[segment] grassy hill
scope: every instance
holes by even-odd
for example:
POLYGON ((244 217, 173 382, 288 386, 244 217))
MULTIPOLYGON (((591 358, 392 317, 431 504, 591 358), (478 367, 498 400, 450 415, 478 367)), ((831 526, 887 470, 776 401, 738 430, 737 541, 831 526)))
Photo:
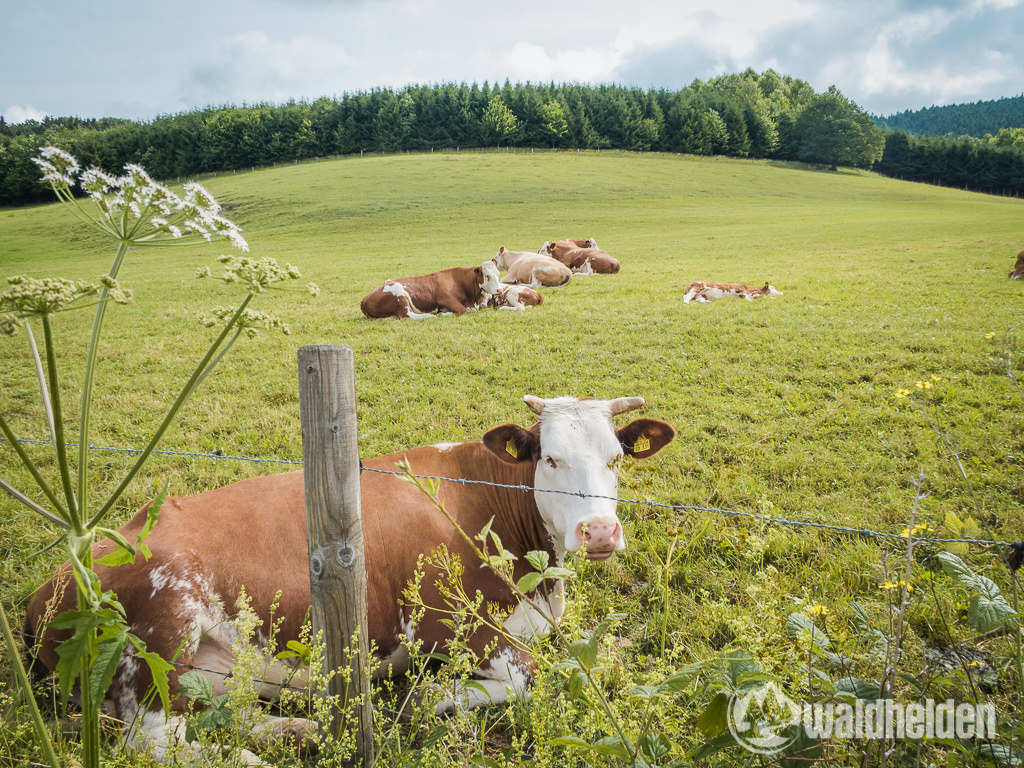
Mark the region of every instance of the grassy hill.
MULTIPOLYGON (((419 444, 476 439, 489 427, 505 422, 531 423, 521 395, 643 396, 647 415, 676 424, 678 439, 654 459, 623 466, 621 496, 675 505, 721 508, 898 533, 906 527, 916 498, 908 480, 924 470, 928 496, 917 505, 916 521, 951 534, 952 518, 984 520, 1000 539, 1024 539, 1024 397, 1000 365, 1019 328, 1024 284, 1006 277, 1021 246, 1022 201, 894 181, 863 172, 820 172, 803 166, 666 155, 453 153, 341 159, 210 178, 203 182, 242 227, 254 254, 293 263, 323 291, 317 300, 297 291, 259 301, 290 324, 292 333, 239 344, 190 404, 163 449, 300 460, 296 351, 303 344, 348 344, 355 350, 361 454, 376 455, 419 444), (623 263, 619 275, 578 277, 565 287, 544 289, 545 304, 524 313, 482 311, 418 322, 365 321, 358 300, 386 279, 484 262, 501 246, 534 251, 547 239, 591 236, 623 263), (772 300, 683 305, 681 295, 695 279, 771 283, 786 295, 772 300), (955 448, 972 485, 968 491, 945 441, 955 448)), ((809 696, 806 655, 787 631, 787 615, 811 605, 826 606, 835 642, 855 639, 854 600, 885 626, 893 604, 883 585, 902 573, 901 544, 785 528, 696 510, 667 510, 631 504, 620 509, 632 548, 603 566, 573 563, 585 576, 569 588, 582 607, 571 625, 586 629, 610 611, 628 613, 607 642, 609 690, 620 691, 732 648, 742 648, 798 695, 809 696)), ((212 335, 195 317, 237 294, 192 275, 224 250, 198 248, 132 251, 120 277, 137 294, 133 305, 112 311, 98 387, 95 445, 139 447, 212 335)), ((0 211, 0 273, 92 279, 107 269, 113 253, 58 206, 0 211)), ((569 764, 547 741, 562 726, 588 739, 605 727, 565 698, 546 700, 547 680, 532 705, 477 715, 497 742, 488 756, 500 762, 505 750, 525 742, 537 764, 569 764)), ((0 596, 9 614, 56 564, 61 549, 30 559, 55 535, 4 496, 0 501, 0 596)), ((909 615, 907 676, 919 675, 925 646, 943 646, 974 633, 958 617, 964 589, 938 575, 936 592, 918 591, 909 615)), ((121 520, 164 479, 178 495, 277 470, 273 465, 161 456, 133 486, 121 520)), ((22 336, 0 339, 0 409, 24 437, 46 436, 30 391, 33 381, 22 336)), ((695 720, 708 703, 693 686, 656 711, 676 758, 706 741, 695 720)), ((92 314, 79 312, 60 317, 61 357, 76 373, 92 314)), ((986 643, 1003 682, 999 713, 1010 713, 1020 682, 1008 640, 986 643)), ((477 754, 457 730, 431 747, 452 763, 477 754)), ((973 553, 969 561, 1009 591, 1007 572, 991 553, 973 553)), ((26 487, 9 448, 0 446, 0 477, 26 487)), ((128 459, 114 453, 95 454, 104 485, 128 459)), ((857 676, 878 675, 877 662, 858 656, 857 676)), ((913 564, 915 578, 935 569, 924 557, 913 564)), ((0 698, 9 692, 5 661, 0 661, 0 698)), ((624 719, 637 718, 623 692, 619 706, 624 719)), ((392 765, 409 756, 388 751, 392 765)), ((10 742, 26 752, 27 736, 10 742)))

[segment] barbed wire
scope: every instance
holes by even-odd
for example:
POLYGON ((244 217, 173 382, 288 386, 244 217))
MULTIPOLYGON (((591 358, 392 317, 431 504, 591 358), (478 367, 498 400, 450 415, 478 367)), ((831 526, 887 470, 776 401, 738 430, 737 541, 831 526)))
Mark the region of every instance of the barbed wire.
MULTIPOLYGON (((583 498, 593 498, 674 511, 693 511, 749 519, 776 525, 823 530, 833 532, 891 540, 923 542, 946 544, 961 544, 991 547, 1007 547, 1013 549, 1016 556, 1024 556, 1024 542, 1014 542, 965 538, 944 538, 891 533, 871 529, 832 525, 813 521, 803 521, 748 512, 712 507, 673 504, 637 499, 629 499, 553 489, 541 489, 525 485, 508 485, 482 480, 421 475, 413 473, 413 477, 465 485, 479 485, 527 492, 559 494, 583 498)), ((160 455, 243 461, 254 463, 272 463, 302 466, 302 461, 279 459, 268 459, 212 453, 167 451, 155 451, 151 452, 160 455)), ((144 452, 140 449, 99 446, 90 444, 88 448, 92 450, 138 454, 144 452)), ((399 476, 405 476, 404 472, 365 467, 360 463, 360 471, 399 476)), ((19 438, 18 442, 33 444, 52 444, 48 441, 19 438)), ((70 447, 77 447, 76 443, 66 443, 70 447)))

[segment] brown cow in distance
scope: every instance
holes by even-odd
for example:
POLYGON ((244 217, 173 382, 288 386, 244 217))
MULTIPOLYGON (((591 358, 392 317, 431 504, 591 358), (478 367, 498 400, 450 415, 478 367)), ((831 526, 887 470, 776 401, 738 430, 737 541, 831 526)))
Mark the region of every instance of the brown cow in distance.
MULTIPOLYGON (((419 476, 469 481, 439 483, 439 500, 469 538, 488 528, 512 555, 512 583, 535 571, 526 553, 542 552, 551 566, 562 566, 569 554, 584 551, 590 560, 604 560, 626 547, 626 537, 617 514, 618 472, 624 456, 642 460, 656 454, 676 436, 672 425, 644 417, 617 428, 612 418, 643 406, 639 396, 603 400, 562 397, 547 399, 527 395, 522 399, 538 419, 526 429, 510 422, 487 430, 480 441, 419 447, 361 461, 360 490, 367 591, 368 636, 378 652, 381 673, 403 674, 410 662, 407 641, 415 638, 425 651, 452 652, 447 644, 455 640, 439 569, 422 561, 442 544, 463 563, 462 583, 470 596, 481 595, 480 622, 472 635, 462 639, 479 658, 475 685, 458 686, 437 708, 439 712, 506 701, 510 696, 524 695, 537 666, 526 643, 551 629, 537 608, 553 621, 561 620, 568 597, 560 579, 546 579, 526 590, 534 603, 521 602, 516 593, 478 558, 426 495, 395 471, 402 460, 419 476), (418 573, 425 613, 418 612, 402 595, 418 573)), ((123 725, 123 741, 163 761, 180 744, 187 762, 193 745, 185 743, 186 714, 193 703, 179 696, 179 674, 193 669, 209 680, 216 696, 225 693, 225 682, 236 670, 236 643, 245 643, 232 621, 242 589, 259 620, 254 643, 264 646, 273 621, 278 648, 299 637, 311 604, 304 475, 301 471, 249 479, 193 496, 165 498, 147 545, 152 555, 118 567, 95 566, 104 589, 113 591, 123 607, 131 632, 146 642, 148 651, 177 663, 170 675, 171 712, 145 696, 152 680, 147 666, 131 655, 122 656, 107 697, 111 712, 123 725)), ((42 636, 37 659, 52 671, 58 662, 57 647, 69 634, 47 627, 47 619, 77 606, 69 561, 30 598, 26 614, 29 636, 42 636)), ((274 696, 283 680, 302 685, 306 672, 292 659, 282 661, 264 652, 259 675, 263 696, 274 696)), ((261 732, 304 736, 317 726, 306 720, 269 717, 261 732)), ((132 542, 148 518, 145 507, 119 531, 132 542)), ((225 764, 266 764, 246 749, 227 756, 225 764)), ((107 538, 92 548, 97 563, 116 546, 107 538)))
POLYGON ((1024 249, 1017 256, 1013 270, 1009 274, 1009 278, 1018 279, 1024 276, 1024 249))
POLYGON ((592 239, 588 241, 568 240, 548 241, 541 248, 539 253, 548 255, 569 267, 574 273, 586 275, 591 274, 614 274, 620 271, 621 266, 619 261, 606 252, 595 247, 583 247, 577 244, 583 242, 596 242, 592 239))
POLYGON ((390 317, 420 319, 430 317, 436 312, 462 315, 468 310, 485 306, 499 285, 499 273, 494 260, 483 263, 480 267, 455 267, 420 276, 389 280, 366 296, 361 303, 361 310, 366 317, 372 319, 390 317))
POLYGON ((724 298, 740 298, 750 301, 759 297, 769 297, 782 296, 782 293, 766 282, 763 287, 758 288, 741 283, 729 283, 702 281, 694 281, 687 288, 683 297, 683 302, 696 301, 700 303, 708 302, 724 298))

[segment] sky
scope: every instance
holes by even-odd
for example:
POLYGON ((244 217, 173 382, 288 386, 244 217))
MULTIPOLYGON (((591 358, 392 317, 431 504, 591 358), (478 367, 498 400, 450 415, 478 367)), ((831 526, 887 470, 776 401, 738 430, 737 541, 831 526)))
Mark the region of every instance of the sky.
POLYGON ((158 3, 145 0, 42 0, 0 0, 0 43, 4 71, 0 81, 0 112, 9 124, 50 116, 117 117, 143 121, 211 106, 303 101, 412 84, 510 82, 605 84, 673 90, 723 74, 770 70, 807 81, 818 93, 833 85, 867 112, 883 117, 900 111, 1022 95, 1024 87, 1024 0, 890 0, 870 2, 831 0, 519 0, 498 3, 485 0, 179 0, 158 3))

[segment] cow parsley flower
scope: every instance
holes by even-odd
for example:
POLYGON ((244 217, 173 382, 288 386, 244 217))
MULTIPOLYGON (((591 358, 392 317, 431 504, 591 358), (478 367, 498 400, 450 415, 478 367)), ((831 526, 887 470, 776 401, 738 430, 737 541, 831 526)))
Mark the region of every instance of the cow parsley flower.
POLYGON ((258 259, 231 255, 225 255, 218 258, 219 262, 224 265, 224 273, 220 278, 228 283, 239 282, 247 284, 251 293, 260 293, 268 289, 274 283, 301 278, 301 274, 297 268, 289 264, 282 268, 273 258, 263 257, 258 259))
POLYGON ((6 278, 10 288, 0 295, 0 312, 10 313, 17 318, 54 314, 85 297, 97 295, 98 285, 84 281, 75 281, 59 278, 32 278, 25 275, 17 275, 6 278))
POLYGON ((32 159, 43 171, 43 180, 49 183, 60 199, 71 207, 80 218, 127 245, 153 245, 182 244, 224 238, 241 251, 248 252, 248 246, 238 226, 220 214, 221 207, 210 193, 198 183, 185 184, 183 198, 156 181, 138 164, 126 164, 124 176, 114 176, 95 168, 81 169, 73 156, 55 147, 47 146, 40 149, 40 157, 32 159), (76 183, 96 209, 90 212, 74 194, 76 183))
MULTIPOLYGON (((239 317, 236 326, 239 332, 243 332, 251 338, 256 336, 260 330, 266 330, 279 329, 285 335, 290 335, 291 331, 290 327, 280 319, 270 314, 253 310, 244 309, 239 317)), ((229 319, 236 313, 237 307, 218 307, 212 309, 209 314, 200 317, 201 323, 206 327, 212 327, 229 319)))

